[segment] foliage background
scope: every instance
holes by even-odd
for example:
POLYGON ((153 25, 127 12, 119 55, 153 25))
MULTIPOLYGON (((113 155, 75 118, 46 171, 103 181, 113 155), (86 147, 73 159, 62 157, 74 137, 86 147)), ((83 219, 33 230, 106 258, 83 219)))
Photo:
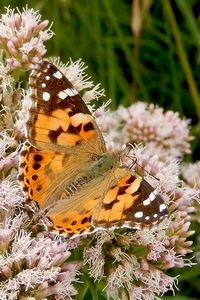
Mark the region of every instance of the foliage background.
MULTIPOLYGON (((106 89, 106 97, 112 99, 111 109, 115 109, 120 105, 128 106, 138 100, 155 103, 167 109, 180 112, 181 117, 191 118, 191 130, 195 138, 192 145, 192 153, 185 158, 189 161, 195 161, 200 159, 200 75, 200 33, 199 29, 200 11, 200 0, 176 0, 172 1, 152 0, 100 0, 84 0, 74 1, 70 0, 16 1, 1 0, 1 12, 4 6, 23 8, 28 2, 28 6, 38 10, 43 18, 53 22, 52 29, 56 34, 47 44, 47 56, 60 56, 64 63, 70 57, 74 60, 82 58, 88 67, 87 73, 91 75, 95 83, 100 82, 102 87, 106 89)), ((179 280, 179 290, 175 296, 164 296, 163 299, 200 299, 200 269, 198 265, 192 268, 174 271, 172 275, 181 274, 179 280)))

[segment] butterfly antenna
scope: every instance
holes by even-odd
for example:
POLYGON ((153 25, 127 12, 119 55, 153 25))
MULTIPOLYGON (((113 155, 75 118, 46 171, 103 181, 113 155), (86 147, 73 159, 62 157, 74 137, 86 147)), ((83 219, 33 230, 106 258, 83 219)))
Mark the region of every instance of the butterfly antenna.
POLYGON ((150 176, 158 181, 160 181, 160 179, 156 177, 155 176, 150 174, 146 169, 137 162, 137 158, 134 156, 129 155, 130 151, 134 149, 134 147, 131 143, 127 143, 125 148, 127 149, 128 153, 127 152, 127 157, 131 159, 132 161, 131 165, 128 167, 131 169, 136 165, 140 167, 143 172, 150 176))

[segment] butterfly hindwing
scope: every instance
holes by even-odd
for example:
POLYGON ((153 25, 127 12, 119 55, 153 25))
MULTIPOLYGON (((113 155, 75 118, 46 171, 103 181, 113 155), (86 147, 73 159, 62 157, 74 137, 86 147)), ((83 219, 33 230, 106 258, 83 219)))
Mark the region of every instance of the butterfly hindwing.
POLYGON ((23 145, 20 156, 20 171, 19 178, 21 182, 26 195, 27 200, 29 201, 33 200, 37 202, 38 206, 43 210, 49 203, 50 195, 54 192, 53 188, 55 184, 59 177, 62 177, 63 170, 63 166, 67 156, 62 154, 51 151, 40 151, 27 143, 23 145))
POLYGON ((106 194, 102 201, 100 206, 95 211, 93 215, 92 221, 94 226, 98 226, 104 228, 119 228, 123 227, 136 228, 151 228, 156 226, 168 213, 167 208, 162 199, 147 181, 142 178, 136 177, 127 172, 127 176, 121 178, 116 185, 112 186, 106 194))

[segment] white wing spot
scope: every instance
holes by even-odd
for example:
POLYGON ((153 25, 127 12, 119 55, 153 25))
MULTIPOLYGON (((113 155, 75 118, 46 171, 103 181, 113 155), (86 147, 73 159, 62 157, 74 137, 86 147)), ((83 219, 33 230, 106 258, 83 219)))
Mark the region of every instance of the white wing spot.
POLYGON ((50 80, 50 76, 46 75, 45 78, 47 81, 50 80))
POLYGON ((56 71, 53 75, 55 78, 60 79, 63 77, 62 73, 60 71, 56 71))
POLYGON ((47 86, 45 85, 47 84, 43 83, 40 85, 44 88, 47 86))
POLYGON ((74 95, 77 95, 78 93, 76 89, 72 88, 71 91, 74 95))
POLYGON ((67 93, 66 95, 65 91, 61 91, 58 93, 58 97, 63 100, 67 97, 67 93))
POLYGON ((143 213, 144 212, 141 211, 137 212, 134 214, 135 218, 142 218, 143 214, 143 213))
POLYGON ((164 204, 160 204, 159 211, 161 212, 166 209, 166 205, 163 203, 164 204))
POLYGON ((69 96, 70 97, 74 96, 78 94, 76 90, 72 88, 73 89, 68 88, 64 90, 59 92, 58 97, 63 100, 67 97, 69 96))
POLYGON ((65 91, 68 96, 73 96, 78 94, 78 92, 73 88, 69 89, 66 89, 65 91))
POLYGON ((150 193, 149 197, 151 201, 154 201, 157 195, 158 194, 156 190, 154 190, 154 191, 150 193))
POLYGON ((152 221, 152 225, 154 225, 158 223, 158 220, 157 220, 153 222, 152 221))
POLYGON ((78 94, 78 92, 73 88, 69 89, 71 88, 69 88, 63 91, 69 96, 73 96, 78 94))
POLYGON ((147 198, 147 199, 143 201, 143 205, 146 206, 148 206, 151 202, 150 198, 147 198))
POLYGON ((145 220, 149 220, 150 218, 150 216, 145 216, 145 220))
POLYGON ((158 216, 158 214, 156 213, 152 216, 155 218, 159 217, 158 216))
POLYGON ((49 94, 51 93, 45 92, 44 92, 42 96, 42 97, 44 101, 48 101, 49 100, 51 95, 49 94))

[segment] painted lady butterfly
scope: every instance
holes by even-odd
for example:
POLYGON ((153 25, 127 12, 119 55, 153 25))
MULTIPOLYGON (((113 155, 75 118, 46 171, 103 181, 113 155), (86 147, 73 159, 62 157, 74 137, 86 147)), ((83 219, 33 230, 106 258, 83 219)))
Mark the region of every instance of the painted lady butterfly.
POLYGON ((32 103, 27 124, 27 136, 28 140, 21 151, 19 178, 22 184, 27 200, 36 202, 39 208, 51 220, 54 230, 65 235, 72 236, 92 232, 100 228, 149 228, 154 227, 169 213, 162 199, 147 181, 137 176, 127 168, 121 165, 122 152, 111 153, 107 151, 103 137, 94 119, 85 103, 69 81, 55 66, 46 61, 41 61, 32 72, 30 76, 31 97, 32 103))

